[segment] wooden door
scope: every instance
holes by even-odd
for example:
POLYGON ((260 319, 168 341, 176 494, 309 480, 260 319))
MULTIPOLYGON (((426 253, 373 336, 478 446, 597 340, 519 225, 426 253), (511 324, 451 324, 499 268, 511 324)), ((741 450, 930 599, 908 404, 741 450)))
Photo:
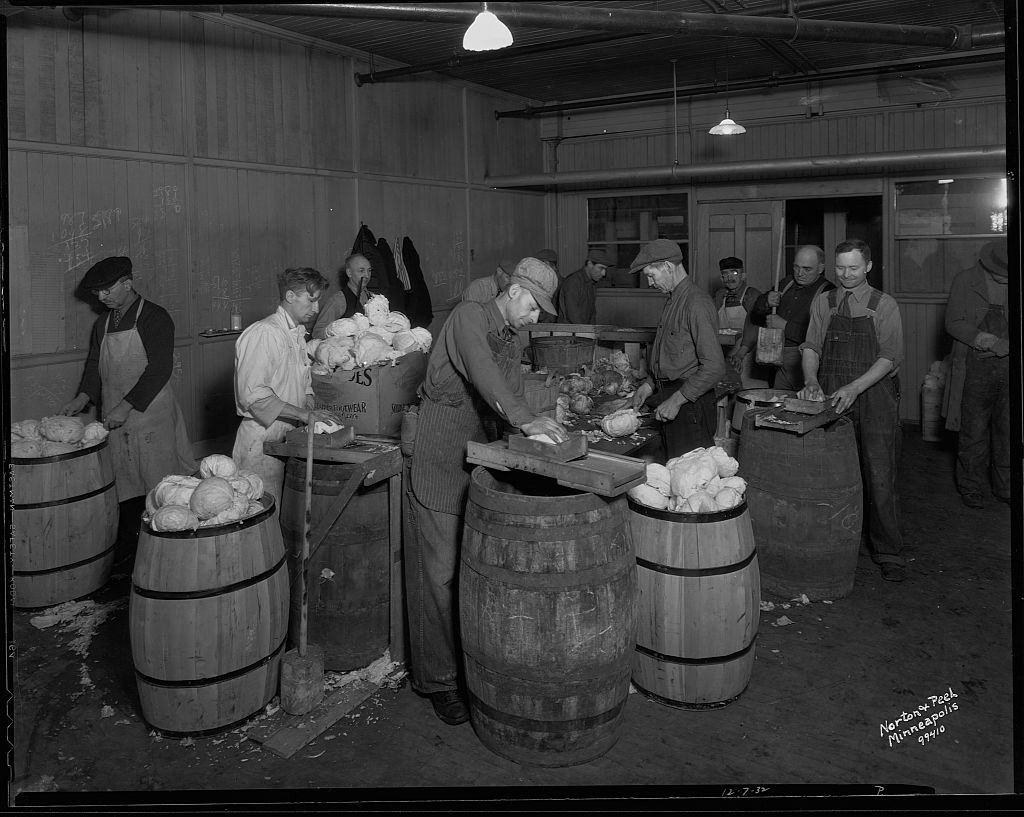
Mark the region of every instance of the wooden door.
MULTIPOLYGON (((696 283, 709 292, 714 292, 720 285, 718 262, 722 257, 735 256, 743 260, 747 284, 764 292, 773 286, 776 267, 779 263, 778 253, 784 239, 784 200, 758 200, 754 201, 726 201, 702 203, 699 207, 698 233, 695 246, 691 248, 691 272, 696 283)), ((780 273, 780 278, 786 274, 784 268, 780 273)))

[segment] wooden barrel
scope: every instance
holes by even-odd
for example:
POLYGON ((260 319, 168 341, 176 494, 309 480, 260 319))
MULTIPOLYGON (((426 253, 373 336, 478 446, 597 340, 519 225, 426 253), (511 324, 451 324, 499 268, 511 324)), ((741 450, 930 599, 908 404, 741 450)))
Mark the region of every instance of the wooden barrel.
POLYGON ((779 389, 757 388, 752 388, 737 392, 734 398, 734 403, 732 415, 732 430, 738 434, 742 432, 743 426, 743 418, 747 412, 765 408, 781 408, 784 404, 783 397, 795 397, 798 392, 779 389))
POLYGON ((845 418, 802 435, 755 426, 756 412, 747 413, 740 441, 741 474, 747 481, 746 499, 760 556, 763 588, 789 599, 805 593, 811 601, 844 597, 852 590, 860 546, 863 512, 863 493, 857 444, 852 422, 845 418))
POLYGON ((263 494, 264 511, 241 521, 194 531, 156 532, 142 522, 129 602, 130 641, 143 717, 152 727, 173 734, 207 734, 229 728, 258 712, 278 691, 280 658, 285 648, 288 608, 288 576, 284 549, 273 497, 263 494))
POLYGON ((12 458, 12 557, 14 606, 21 608, 45 607, 79 598, 102 588, 110 577, 118 528, 119 507, 115 488, 114 473, 107 441, 97 445, 67 454, 33 458, 12 458))
POLYGON ((577 765, 598 758, 614 745, 628 694, 631 656, 635 637, 636 573, 623 496, 611 499, 563 488, 551 479, 514 471, 497 475, 479 466, 472 474, 463 537, 459 585, 461 637, 472 724, 481 741, 495 753, 520 763, 549 767, 577 765))
POLYGON ((755 656, 754 646, 760 616, 760 588, 757 552, 746 504, 715 513, 673 513, 644 506, 629 498, 630 526, 637 553, 639 595, 637 641, 632 684, 643 694, 662 703, 685 709, 720 708, 736 700, 748 685, 755 656))
MULTIPOLYGON (((372 487, 360 487, 347 503, 345 508, 308 564, 307 581, 307 639, 324 650, 325 670, 342 671, 362 668, 381 657, 389 646, 390 606, 389 524, 388 483, 385 479, 372 487)), ((287 462, 281 502, 281 528, 289 558, 289 569, 292 585, 289 635, 292 646, 298 645, 301 602, 298 567, 302 550, 305 504, 305 459, 292 457, 287 462)), ((352 476, 362 471, 357 465, 314 461, 311 512, 312 528, 316 528, 352 476)))

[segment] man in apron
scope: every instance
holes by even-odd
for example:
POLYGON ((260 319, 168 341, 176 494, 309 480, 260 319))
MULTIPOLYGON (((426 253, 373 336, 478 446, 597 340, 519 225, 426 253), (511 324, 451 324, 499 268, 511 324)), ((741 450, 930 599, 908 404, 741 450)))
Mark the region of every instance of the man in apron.
POLYGON ((729 337, 733 344, 723 343, 730 351, 726 352, 728 362, 740 376, 744 388, 751 388, 756 386, 753 370, 754 359, 749 352, 757 346, 757 329, 747 318, 761 292, 755 288, 748 286, 742 260, 735 257, 727 257, 719 260, 720 276, 723 285, 714 292, 714 302, 718 315, 719 334, 723 339, 729 337))
POLYGON ((805 339, 810 319, 810 308, 814 299, 819 293, 835 289, 834 285, 824 277, 825 255, 823 250, 815 245, 805 245, 798 248, 794 258, 792 273, 780 282, 778 290, 773 290, 758 296, 749 315, 752 325, 782 330, 784 338, 782 364, 773 367, 771 387, 775 389, 798 391, 804 386, 800 346, 805 339), (771 314, 772 307, 776 309, 775 314, 771 314))
POLYGON ((637 388, 633 398, 634 407, 639 408, 646 403, 655 406, 654 417, 662 422, 662 442, 667 460, 701 447, 713 446, 717 412, 715 386, 725 375, 726 365, 718 339, 716 315, 711 297, 692 283, 682 262, 682 254, 677 243, 667 239, 658 239, 643 246, 630 268, 631 272, 641 271, 649 286, 669 295, 662 312, 654 341, 649 354, 649 380, 637 388))
POLYGON ((231 454, 239 468, 254 471, 262 477, 266 491, 280 502, 285 466, 283 459, 264 454, 263 443, 281 441, 287 432, 300 424, 338 421, 331 412, 314 409, 309 357, 306 350, 306 324, 317 315, 321 294, 330 284, 317 270, 309 268, 289 268, 277 276, 281 301, 273 314, 249 326, 236 340, 234 387, 237 413, 242 417, 231 454))
POLYGON ((530 256, 517 264, 507 288, 489 303, 462 302, 453 309, 434 342, 423 383, 406 498, 411 517, 404 559, 413 689, 429 698, 437 715, 445 723, 454 725, 466 722, 470 717, 460 686, 461 655, 457 631, 457 591, 455 587, 465 507, 472 467, 466 464, 467 441, 488 442, 483 419, 490 410, 526 435, 546 434, 558 442, 568 439, 565 429, 551 418, 536 415, 523 398, 518 328, 536 322, 541 308, 554 314, 552 300, 558 281, 554 270, 530 256))
POLYGON ((108 309, 93 325, 89 352, 77 397, 61 408, 61 415, 78 415, 90 402, 100 407, 114 466, 116 491, 120 505, 120 527, 115 562, 119 564, 133 555, 146 493, 169 474, 191 474, 197 469, 183 415, 169 382, 173 368, 174 322, 165 309, 141 297, 133 288, 132 261, 126 257, 107 257, 90 268, 81 283, 81 289, 94 295, 108 309))
POLYGON ((982 249, 977 266, 957 274, 952 284, 945 314, 945 328, 954 339, 946 396, 946 429, 959 431, 956 482, 964 504, 975 509, 983 508, 991 474, 992 493, 1000 501, 1008 503, 1010 499, 1009 350, 1007 310, 1008 262, 1006 239, 987 243, 982 249))
POLYGON ((853 421, 858 442, 867 511, 864 521, 873 560, 879 564, 883 580, 904 581, 906 573, 901 534, 899 527, 896 489, 897 457, 900 441, 898 369, 903 357, 902 325, 897 301, 866 283, 872 266, 870 248, 861 240, 848 240, 837 245, 835 267, 840 289, 818 294, 812 305, 807 337, 801 347, 805 385, 797 397, 812 400, 829 399, 839 413, 845 413, 853 421))

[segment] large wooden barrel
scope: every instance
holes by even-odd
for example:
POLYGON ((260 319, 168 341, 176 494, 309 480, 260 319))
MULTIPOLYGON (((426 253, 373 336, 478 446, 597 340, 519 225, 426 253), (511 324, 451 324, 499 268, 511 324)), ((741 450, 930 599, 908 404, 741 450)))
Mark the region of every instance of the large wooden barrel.
POLYGON ((12 562, 15 606, 21 608, 43 607, 79 598, 104 586, 110 576, 117 536, 119 508, 115 488, 113 468, 107 441, 97 445, 67 454, 33 458, 12 458, 12 562))
POLYGON ((611 499, 563 488, 549 478, 517 472, 497 475, 479 466, 472 474, 463 538, 459 585, 461 637, 472 724, 482 742, 495 753, 520 763, 551 767, 583 764, 605 753, 615 744, 627 697, 636 618, 636 573, 623 496, 611 499))
POLYGON ((757 552, 746 504, 715 513, 674 513, 647 507, 628 498, 630 526, 637 553, 639 595, 637 641, 632 683, 641 693, 657 701, 680 708, 703 709, 723 707, 736 699, 746 688, 751 677, 760 612, 760 588, 757 552))
MULTIPOLYGON (((307 566, 307 640, 324 649, 325 670, 344 671, 365 667, 382 656, 389 645, 390 609, 389 521, 388 481, 369 487, 361 486, 351 498, 307 566)), ((298 644, 301 607, 298 568, 302 551, 305 504, 305 459, 292 457, 287 462, 281 502, 281 526, 288 555, 292 589, 291 602, 290 640, 293 646, 298 644)), ((353 474, 361 472, 357 465, 314 461, 311 512, 312 529, 317 526, 353 474)))
POLYGON ((285 553, 273 497, 263 494, 264 511, 241 521, 194 531, 156 532, 142 522, 129 602, 130 641, 143 717, 151 726, 170 734, 208 734, 228 728, 257 713, 278 692, 280 660, 285 649, 288 609, 288 577, 285 553))
POLYGON ((863 516, 863 493, 857 445, 852 421, 845 418, 802 435, 755 426, 756 412, 747 413, 740 441, 742 474, 749 484, 745 493, 760 557, 763 588, 790 599, 802 593, 812 600, 841 598, 852 591, 859 551, 863 516))

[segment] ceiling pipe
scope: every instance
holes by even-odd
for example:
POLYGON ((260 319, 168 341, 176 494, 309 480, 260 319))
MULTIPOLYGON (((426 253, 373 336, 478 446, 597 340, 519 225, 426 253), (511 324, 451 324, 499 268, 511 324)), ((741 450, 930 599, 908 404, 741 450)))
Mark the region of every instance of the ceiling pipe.
MULTIPOLYGON (((487 7, 506 24, 528 27, 579 29, 678 35, 737 36, 791 41, 858 42, 956 49, 972 49, 976 29, 982 29, 987 42, 1000 35, 1005 41, 1005 32, 1000 22, 989 26, 929 26, 826 20, 789 16, 779 18, 736 14, 690 13, 551 5, 536 3, 491 3, 487 7)), ((362 3, 308 4, 230 4, 220 9, 238 15, 270 15, 399 20, 460 24, 470 24, 480 9, 474 4, 446 5, 362 3)), ((188 5, 135 3, 131 4, 109 4, 84 8, 139 8, 210 13, 218 7, 188 5)))
POLYGON ((688 165, 672 165, 664 167, 574 171, 506 176, 487 176, 484 181, 489 186, 499 189, 514 189, 607 188, 679 184, 700 181, 734 181, 741 178, 771 179, 796 175, 817 176, 834 173, 848 175, 931 169, 944 162, 958 163, 958 169, 1005 166, 1006 146, 986 147, 941 149, 844 156, 826 156, 688 165))
POLYGON ((631 34, 609 34, 555 41, 526 46, 506 48, 492 53, 479 55, 456 53, 445 60, 416 64, 393 69, 355 74, 355 82, 357 86, 385 81, 396 78, 424 72, 493 63, 529 55, 611 42, 631 38, 637 35, 631 34))
MULTIPOLYGON (((824 70, 813 74, 798 74, 776 75, 765 78, 734 81, 729 82, 730 91, 742 91, 757 90, 810 82, 825 82, 849 79, 880 74, 886 74, 1005 61, 1005 51, 993 50, 955 56, 909 60, 891 63, 879 63, 852 68, 824 70)), ((568 111, 663 101, 673 98, 672 90, 660 90, 611 97, 535 106, 526 106, 520 109, 496 110, 494 114, 496 119, 509 118, 529 118, 568 111)), ((690 97, 716 95, 722 92, 722 86, 717 83, 680 87, 677 91, 678 95, 690 97)))

